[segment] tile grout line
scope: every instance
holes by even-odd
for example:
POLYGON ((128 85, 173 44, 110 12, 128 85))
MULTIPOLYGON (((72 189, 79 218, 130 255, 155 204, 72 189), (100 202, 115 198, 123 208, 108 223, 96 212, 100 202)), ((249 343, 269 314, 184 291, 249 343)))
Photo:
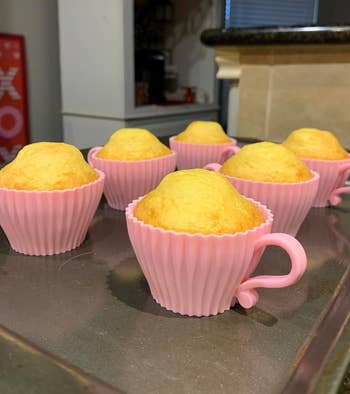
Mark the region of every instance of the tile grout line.
POLYGON ((273 59, 272 57, 272 61, 269 62, 269 66, 268 85, 266 101, 265 121, 264 124, 264 138, 266 141, 269 137, 269 130, 271 114, 271 102, 272 98, 273 80, 274 69, 273 68, 273 59))

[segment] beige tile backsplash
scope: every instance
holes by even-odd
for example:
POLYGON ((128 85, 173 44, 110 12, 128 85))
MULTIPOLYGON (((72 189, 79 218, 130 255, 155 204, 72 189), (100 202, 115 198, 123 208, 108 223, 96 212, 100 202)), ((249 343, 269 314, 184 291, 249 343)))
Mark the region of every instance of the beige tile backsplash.
POLYGON ((249 56, 249 63, 244 63, 245 56, 241 56, 241 64, 242 74, 239 86, 240 92, 238 130, 238 135, 275 140, 283 140, 292 130, 302 127, 315 127, 329 130, 335 133, 345 147, 350 148, 350 47, 340 47, 338 53, 333 46, 329 52, 323 50, 312 55, 303 52, 301 55, 293 52, 289 54, 284 51, 276 51, 273 62, 268 56, 266 64, 262 64, 262 57, 260 53, 255 63, 253 55, 249 56))
POLYGON ((267 112, 266 104, 268 100, 270 67, 263 65, 245 65, 243 73, 244 77, 243 84, 241 79, 240 86, 239 123, 238 130, 244 130, 244 133, 238 133, 238 135, 253 136, 259 138, 265 138, 265 119, 267 112))

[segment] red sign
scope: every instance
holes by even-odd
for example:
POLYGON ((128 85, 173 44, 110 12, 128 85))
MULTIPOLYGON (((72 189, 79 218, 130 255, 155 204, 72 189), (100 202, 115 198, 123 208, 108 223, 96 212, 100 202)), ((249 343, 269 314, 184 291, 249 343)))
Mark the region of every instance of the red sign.
POLYGON ((25 58, 24 37, 16 35, 0 34, 0 166, 12 160, 23 146, 28 143, 29 137, 27 99, 26 81, 25 58))

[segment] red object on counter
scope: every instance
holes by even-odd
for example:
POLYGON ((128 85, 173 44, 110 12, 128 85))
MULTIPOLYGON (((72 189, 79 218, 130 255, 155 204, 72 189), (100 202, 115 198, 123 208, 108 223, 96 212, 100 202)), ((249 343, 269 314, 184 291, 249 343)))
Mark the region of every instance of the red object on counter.
POLYGON ((184 101, 187 103, 193 103, 194 101, 193 87, 183 87, 184 91, 185 89, 185 94, 184 101))
POLYGON ((5 34, 0 34, 0 166, 12 160, 23 146, 29 142, 29 133, 28 112, 27 97, 26 74, 25 51, 24 37, 19 35, 5 34))

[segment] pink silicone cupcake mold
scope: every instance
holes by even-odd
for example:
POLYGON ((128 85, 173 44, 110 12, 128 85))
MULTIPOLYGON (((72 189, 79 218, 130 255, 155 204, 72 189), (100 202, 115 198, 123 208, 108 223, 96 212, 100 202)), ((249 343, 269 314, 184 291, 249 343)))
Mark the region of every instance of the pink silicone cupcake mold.
POLYGON ((270 234, 273 217, 271 211, 261 204, 252 200, 261 211, 265 219, 264 223, 253 229, 233 234, 211 235, 193 234, 162 229, 142 222, 135 217, 134 210, 141 197, 130 204, 126 210, 126 216, 129 236, 138 261, 147 280, 153 297, 159 304, 167 309, 184 315, 197 316, 215 315, 229 309, 236 301, 246 308, 254 306, 258 300, 258 294, 255 289, 259 287, 272 288, 289 287, 300 279, 306 268, 306 256, 303 248, 297 240, 286 234, 270 234), (291 271, 286 275, 249 277, 256 267, 264 250, 267 245, 276 245, 281 247, 289 254, 291 261, 291 271))
POLYGON ((180 171, 182 169, 201 168, 210 162, 217 162, 221 164, 234 154, 241 149, 236 144, 236 140, 231 138, 231 142, 220 144, 194 144, 177 141, 175 136, 169 139, 171 149, 177 153, 177 167, 180 171))
POLYGON ((96 170, 99 176, 95 181, 75 188, 53 191, 29 191, 0 188, 0 225, 3 229, 13 249, 18 252, 29 255, 51 255, 65 252, 76 248, 84 241, 88 228, 97 208, 102 195, 105 176, 101 171, 96 170))
POLYGON ((302 159, 309 168, 319 173, 320 177, 319 186, 313 206, 318 207, 323 207, 331 205, 338 205, 341 201, 340 194, 350 192, 350 186, 342 187, 344 184, 349 174, 350 168, 350 155, 348 159, 340 160, 330 160, 308 159, 304 158, 302 159))
POLYGON ((104 193, 108 203, 113 209, 124 210, 131 201, 147 193, 156 187, 165 175, 175 170, 176 164, 176 153, 172 152, 171 154, 151 159, 135 161, 107 160, 95 156, 102 147, 95 147, 90 150, 88 154, 88 161, 90 165, 102 171, 106 174, 104 193))
MULTIPOLYGON (((252 198, 266 205, 274 213, 274 220, 272 228, 272 232, 283 232, 295 236, 307 214, 314 202, 318 187, 320 177, 317 172, 312 171, 313 177, 309 180, 303 182, 291 183, 284 183, 262 182, 233 177, 226 175, 225 176, 238 191, 245 196, 252 198)), ((204 168, 211 170, 219 171, 222 166, 216 163, 211 163, 204 168)))

